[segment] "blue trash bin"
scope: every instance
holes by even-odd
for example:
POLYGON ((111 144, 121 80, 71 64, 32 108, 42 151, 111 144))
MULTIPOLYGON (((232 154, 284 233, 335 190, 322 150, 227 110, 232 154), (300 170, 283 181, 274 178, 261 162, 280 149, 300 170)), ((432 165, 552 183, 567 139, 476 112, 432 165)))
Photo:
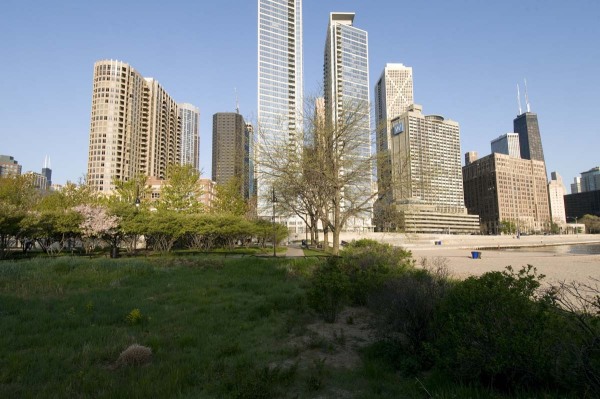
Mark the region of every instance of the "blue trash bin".
POLYGON ((480 259, 481 252, 477 251, 473 251, 471 252, 472 254, 472 259, 480 259))

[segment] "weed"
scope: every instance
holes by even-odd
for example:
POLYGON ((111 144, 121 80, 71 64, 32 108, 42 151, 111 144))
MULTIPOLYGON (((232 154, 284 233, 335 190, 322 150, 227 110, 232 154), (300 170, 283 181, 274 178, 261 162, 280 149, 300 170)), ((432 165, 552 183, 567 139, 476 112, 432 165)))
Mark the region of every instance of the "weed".
POLYGON ((126 316, 126 320, 129 324, 136 325, 134 324, 139 324, 143 321, 144 317, 142 314, 141 310, 137 308, 135 308, 126 316))
POLYGON ((317 391, 324 387, 324 379, 326 376, 325 358, 320 359, 315 359, 311 368, 309 374, 307 378, 307 387, 309 391, 317 391))

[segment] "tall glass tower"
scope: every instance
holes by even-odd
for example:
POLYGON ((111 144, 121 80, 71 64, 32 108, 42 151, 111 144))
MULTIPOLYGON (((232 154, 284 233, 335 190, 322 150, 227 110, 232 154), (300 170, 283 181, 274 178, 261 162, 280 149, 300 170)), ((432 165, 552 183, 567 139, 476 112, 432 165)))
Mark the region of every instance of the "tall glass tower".
POLYGON ((181 103, 179 106, 179 116, 181 123, 181 159, 180 161, 182 165, 188 164, 193 165, 196 170, 199 170, 199 121, 200 113, 198 108, 191 104, 187 103, 181 103))
POLYGON ((302 143, 303 72, 302 41, 302 0, 258 0, 258 117, 256 151, 257 175, 257 208, 258 216, 271 216, 271 184, 269 180, 270 172, 267 160, 270 149, 288 147, 295 148, 300 154, 302 143))
MULTIPOLYGON (((371 144, 369 90, 368 47, 368 37, 367 32, 353 26, 355 13, 330 13, 324 55, 324 95, 326 124, 332 124, 335 130, 343 131, 348 117, 360 122, 352 129, 351 144, 346 143, 341 147, 352 148, 352 153, 344 156, 344 163, 348 164, 352 163, 357 164, 371 158, 371 144), (356 162, 348 162, 349 158, 353 158, 356 162), (361 113, 363 117, 356 115, 361 113)), ((371 210, 348 220, 345 228, 348 230, 370 228, 372 220, 372 175, 371 170, 365 170, 363 174, 352 187, 345 187, 345 194, 346 198, 351 191, 355 192, 354 202, 362 202, 367 199, 371 202, 370 206, 371 210)), ((347 169, 341 173, 350 173, 347 169)))

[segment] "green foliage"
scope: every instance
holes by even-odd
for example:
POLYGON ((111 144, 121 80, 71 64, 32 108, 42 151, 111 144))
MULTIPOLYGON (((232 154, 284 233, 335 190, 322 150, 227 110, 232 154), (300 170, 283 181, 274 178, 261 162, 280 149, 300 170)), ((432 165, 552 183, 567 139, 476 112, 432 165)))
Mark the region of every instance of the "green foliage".
POLYGON ((185 225, 186 215, 180 212, 160 209, 155 212, 147 212, 144 217, 144 222, 143 232, 149 245, 156 251, 161 252, 167 252, 171 250, 175 241, 185 234, 185 225))
POLYGON ((385 281, 410 269, 415 265, 411 252, 399 247, 394 247, 388 244, 383 244, 373 240, 361 239, 350 243, 341 251, 339 260, 332 258, 332 261, 340 263, 340 268, 348 275, 350 282, 350 300, 355 305, 366 305, 369 294, 380 288, 385 281))
POLYGON ((166 184, 162 187, 160 200, 156 203, 159 210, 175 211, 186 213, 196 213, 202 211, 202 205, 199 201, 201 190, 199 183, 200 173, 191 165, 178 165, 174 164, 168 166, 166 184))
POLYGON ((518 231, 517 230, 515 223, 511 221, 507 220, 503 220, 500 224, 500 231, 504 234, 514 234, 518 231))
POLYGON ((488 385, 506 389, 530 386, 539 386, 552 383, 553 350, 556 346, 557 335, 553 331, 553 315, 549 298, 537 294, 543 275, 537 275, 536 270, 530 265, 516 273, 509 266, 505 272, 489 272, 479 277, 471 277, 457 284, 448 294, 436 313, 435 346, 437 364, 449 374, 462 381, 481 381, 488 385))
POLYGON ((600 233, 600 217, 598 216, 586 214, 579 221, 579 223, 583 223, 586 227, 586 231, 591 234, 595 234, 600 233))
POLYGON ((320 264, 314 271, 310 281, 310 286, 308 292, 308 302, 311 307, 321 314, 325 321, 331 323, 335 322, 340 311, 347 304, 350 292, 350 279, 338 258, 330 258, 329 260, 320 264))
POLYGON ((242 192, 243 192, 243 187, 241 178, 237 177, 233 177, 226 184, 218 184, 215 189, 216 190, 216 194, 212 204, 211 212, 218 214, 228 214, 238 216, 244 216, 246 213, 248 208, 242 192))
POLYGON ((143 321, 144 317, 142 314, 141 310, 137 308, 134 308, 128 313, 126 317, 126 321, 130 324, 139 324, 143 321))

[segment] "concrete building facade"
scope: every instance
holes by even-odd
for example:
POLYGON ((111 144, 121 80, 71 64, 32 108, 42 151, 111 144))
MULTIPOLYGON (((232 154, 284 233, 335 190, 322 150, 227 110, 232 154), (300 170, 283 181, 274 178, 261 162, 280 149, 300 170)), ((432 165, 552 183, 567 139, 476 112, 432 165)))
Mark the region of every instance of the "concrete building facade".
POLYGON ((114 188, 113 179, 126 181, 140 173, 160 179, 165 179, 167 165, 180 163, 180 127, 177 104, 166 92, 155 79, 142 77, 134 68, 124 62, 113 60, 103 60, 95 63, 94 70, 87 176, 89 184, 94 190, 109 194, 114 188))
POLYGON ((249 134, 244 119, 239 113, 229 112, 221 112, 213 115, 213 121, 212 180, 221 185, 226 184, 233 178, 239 178, 241 185, 241 193, 248 199, 249 187, 249 145, 248 140, 249 134))
POLYGON ((183 165, 188 164, 193 165, 195 170, 200 170, 199 157, 199 146, 200 142, 199 133, 199 124, 200 112, 198 107, 188 103, 181 103, 179 106, 179 117, 181 125, 181 154, 180 163, 183 165))
POLYGON ((406 111, 409 105, 414 104, 413 81, 412 68, 401 64, 387 63, 377 83, 376 83, 374 92, 375 110, 376 147, 378 156, 377 175, 377 179, 378 199, 383 201, 387 191, 389 193, 389 186, 391 179, 391 160, 389 156, 389 142, 391 139, 391 120, 399 116, 406 111))
POLYGON ((552 222, 561 226, 566 223, 566 218, 564 198, 566 194, 566 190, 561 177, 557 172, 551 172, 551 179, 548 185, 549 204, 552 222))
POLYGON ((494 153, 463 167, 463 173, 465 204, 469 212, 480 216, 483 232, 491 234, 497 234, 501 232, 503 222, 508 221, 513 223, 521 232, 547 231, 550 226, 550 210, 545 165, 543 161, 514 158, 506 154, 494 153))
POLYGON ((461 167, 460 133, 458 123, 436 115, 423 115, 421 105, 412 104, 401 116, 391 120, 390 153, 392 168, 392 201, 400 212, 404 214, 404 230, 410 232, 428 233, 443 232, 465 233, 479 231, 479 221, 477 215, 469 215, 464 203, 461 167))
POLYGON ((17 160, 14 159, 14 157, 6 155, 0 155, 0 177, 4 177, 17 176, 21 175, 22 165, 19 164, 17 160))
POLYGON ((519 138, 519 133, 506 133, 491 141, 491 153, 499 153, 508 155, 514 158, 520 158, 521 154, 519 138))

